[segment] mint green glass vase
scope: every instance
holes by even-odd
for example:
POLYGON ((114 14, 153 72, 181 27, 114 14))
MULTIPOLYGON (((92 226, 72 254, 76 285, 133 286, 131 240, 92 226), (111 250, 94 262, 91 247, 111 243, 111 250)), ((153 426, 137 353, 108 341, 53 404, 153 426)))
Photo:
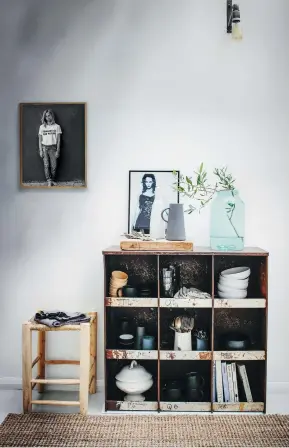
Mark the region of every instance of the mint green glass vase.
POLYGON ((210 235, 211 249, 221 251, 242 250, 244 246, 245 210, 245 206, 239 195, 237 190, 226 190, 218 192, 211 205, 211 218, 210 235))

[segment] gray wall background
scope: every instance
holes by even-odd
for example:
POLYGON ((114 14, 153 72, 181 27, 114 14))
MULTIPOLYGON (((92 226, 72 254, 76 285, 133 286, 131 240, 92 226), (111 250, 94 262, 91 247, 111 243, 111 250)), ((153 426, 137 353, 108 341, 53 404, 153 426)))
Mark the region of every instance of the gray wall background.
MULTIPOLYGON (((289 363, 287 354, 289 304, 287 294, 288 221, 289 103, 289 34, 288 30, 289 2, 284 0, 240 0, 244 38, 242 42, 233 42, 225 32, 225 0, 49 0, 0 0, 0 91, 0 233, 1 237, 0 260, 0 376, 2 383, 19 382, 21 375, 21 324, 39 308, 81 310, 97 310, 99 314, 99 350, 98 377, 103 379, 102 322, 103 311, 102 248, 118 242, 127 224, 128 196, 128 171, 141 169, 162 170, 178 169, 188 175, 203 161, 209 170, 227 163, 236 178, 239 191, 246 204, 246 245, 258 245, 270 250, 269 362, 268 379, 271 385, 288 392, 289 363), (27 101, 88 101, 88 189, 84 191, 23 191, 19 189, 18 103, 27 101)), ((187 235, 198 245, 209 245, 209 208, 202 213, 186 217, 187 235)), ((53 335, 49 338, 48 356, 78 358, 78 335, 53 335)), ((73 375, 78 372, 56 369, 50 374, 73 375)))

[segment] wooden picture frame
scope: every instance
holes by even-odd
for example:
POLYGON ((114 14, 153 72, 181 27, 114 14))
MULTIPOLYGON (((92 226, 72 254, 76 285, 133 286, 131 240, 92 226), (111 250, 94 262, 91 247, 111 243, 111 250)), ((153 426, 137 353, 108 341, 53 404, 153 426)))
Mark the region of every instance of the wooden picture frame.
POLYGON ((20 188, 26 188, 87 188, 87 102, 28 102, 19 104, 20 164, 20 188))

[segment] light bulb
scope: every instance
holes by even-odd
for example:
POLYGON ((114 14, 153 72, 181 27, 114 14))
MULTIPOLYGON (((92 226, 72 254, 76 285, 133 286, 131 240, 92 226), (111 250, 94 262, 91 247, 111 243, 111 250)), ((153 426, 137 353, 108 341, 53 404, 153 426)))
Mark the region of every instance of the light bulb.
POLYGON ((232 38, 236 40, 241 40, 243 37, 239 22, 233 22, 232 25, 232 38))

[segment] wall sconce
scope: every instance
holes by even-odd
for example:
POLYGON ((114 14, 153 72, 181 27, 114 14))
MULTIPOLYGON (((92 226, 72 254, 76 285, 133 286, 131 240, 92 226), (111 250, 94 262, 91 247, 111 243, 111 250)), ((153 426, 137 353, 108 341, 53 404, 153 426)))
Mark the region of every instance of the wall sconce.
POLYGON ((227 0, 227 33, 231 33, 233 39, 238 40, 242 39, 242 32, 240 26, 240 10, 238 5, 236 4, 232 4, 232 0, 227 0))

